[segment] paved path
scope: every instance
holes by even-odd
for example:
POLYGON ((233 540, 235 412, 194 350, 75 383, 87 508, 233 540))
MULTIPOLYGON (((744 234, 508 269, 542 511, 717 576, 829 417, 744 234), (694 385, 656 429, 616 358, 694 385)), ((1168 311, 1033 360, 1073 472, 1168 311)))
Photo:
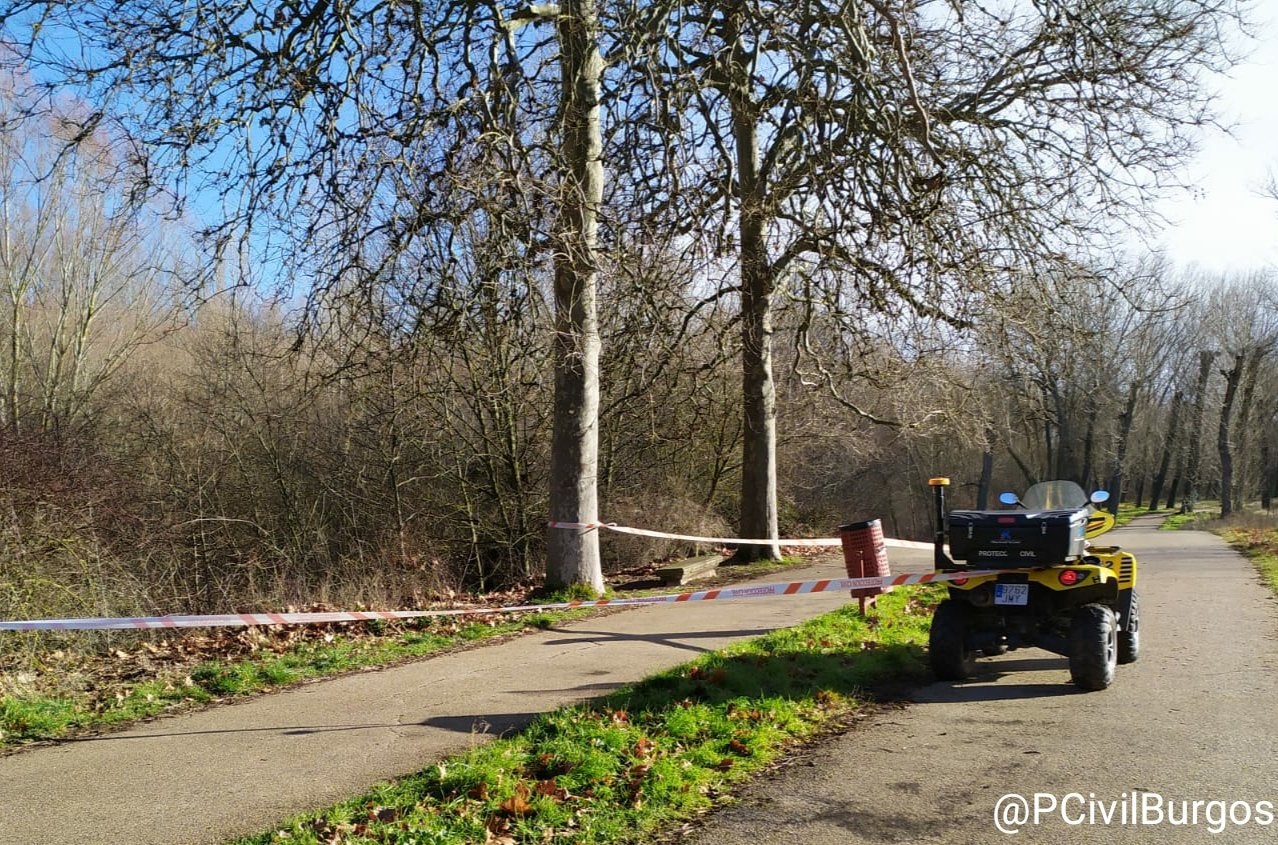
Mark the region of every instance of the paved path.
MULTIPOLYGON (((294 812, 328 805, 361 792, 378 781, 410 773, 528 721, 532 715, 605 692, 734 641, 757 636, 841 606, 847 598, 843 594, 654 606, 587 620, 499 644, 377 672, 359 674, 188 715, 160 720, 131 731, 0 758, 0 843, 7 845, 203 845, 262 830, 294 812)), ((767 578, 764 582, 841 575, 841 561, 832 556, 814 568, 767 578)), ((928 553, 892 550, 895 571, 924 571, 930 567, 928 553)))
MULTIPOLYGON (((915 705, 881 715, 753 786, 738 804, 715 815, 693 841, 704 845, 732 843, 799 843, 806 845, 900 842, 1203 843, 1278 842, 1278 824, 1235 826, 1213 836, 1221 807, 1201 806, 1198 826, 1121 824, 1121 810, 1114 823, 1072 825, 1049 813, 1011 837, 995 830, 994 805, 1006 793, 1080 794, 1067 807, 1070 820, 1139 792, 1160 795, 1163 802, 1210 801, 1272 803, 1278 816, 1278 603, 1260 583, 1253 567, 1214 536, 1200 532, 1158 532, 1146 519, 1115 534, 1116 541, 1139 556, 1143 654, 1136 664, 1119 667, 1116 684, 1105 692, 1082 694, 1069 685, 1065 660, 1034 649, 982 662, 983 673, 969 683, 928 685, 917 692, 915 705)), ((1158 799, 1141 797, 1131 819, 1158 818, 1158 799)))

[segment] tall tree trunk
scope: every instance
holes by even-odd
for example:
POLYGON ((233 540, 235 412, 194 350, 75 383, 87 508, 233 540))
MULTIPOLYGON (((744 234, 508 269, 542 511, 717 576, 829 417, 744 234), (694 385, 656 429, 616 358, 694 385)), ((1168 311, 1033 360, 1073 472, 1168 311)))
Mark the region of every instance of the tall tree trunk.
POLYGON ((1082 476, 1078 442, 1075 438, 1075 426, 1065 391, 1059 385, 1053 384, 1050 393, 1054 419, 1055 441, 1055 462, 1048 465, 1052 467, 1051 479, 1070 479, 1082 485, 1087 481, 1082 476))
POLYGON ((1183 467, 1179 467, 1173 476, 1171 484, 1169 488, 1165 507, 1168 509, 1174 509, 1177 495, 1183 475, 1183 467))
POLYGON ((1045 469, 1048 478, 1057 478, 1057 458, 1054 450, 1053 437, 1053 423, 1049 415, 1045 415, 1043 422, 1043 431, 1045 450, 1045 459, 1042 465, 1045 469))
POLYGON ((1141 382, 1135 379, 1130 387, 1124 411, 1119 419, 1119 430, 1107 488, 1111 496, 1107 506, 1110 512, 1116 515, 1121 497, 1123 481, 1123 469, 1126 458, 1134 417, 1135 407, 1139 397, 1141 382))
MULTIPOLYGON (((556 21, 561 58, 561 91, 562 151, 565 169, 554 263, 555 336, 554 351, 555 387, 549 487, 551 520, 591 524, 598 521, 597 487, 600 335, 597 316, 596 293, 599 258, 597 254, 598 210, 602 200, 604 178, 599 97, 602 62, 598 46, 598 24, 594 0, 563 0, 556 21)), ((598 530, 550 529, 546 584, 554 587, 583 582, 600 594, 604 588, 599 551, 598 530)))
POLYGON ((1278 485, 1278 467, 1271 466, 1271 447, 1267 437, 1261 448, 1261 477, 1262 481, 1261 500, 1261 506, 1266 512, 1271 509, 1273 496, 1278 485))
POLYGON ((769 544, 747 545, 737 550, 736 559, 743 561, 780 557, 777 500, 775 384, 772 369, 772 296, 776 286, 764 236, 768 220, 765 207, 766 185, 760 173, 761 157, 758 132, 759 106, 754 102, 749 62, 734 15, 728 14, 724 22, 725 42, 733 46, 724 86, 730 107, 735 147, 739 209, 743 399, 743 450, 740 528, 742 538, 772 540, 769 544))
POLYGON ((992 482, 993 461, 994 457, 993 450, 995 442, 997 436, 992 427, 986 429, 985 436, 985 445, 982 455, 982 467, 977 492, 976 509, 983 510, 988 508, 989 493, 992 482))
POLYGON ((1081 470, 1079 476, 1079 483, 1087 490, 1094 490, 1096 485, 1093 481, 1093 470, 1092 465, 1095 442, 1095 432, 1098 409, 1093 401, 1089 398, 1087 402, 1088 407, 1084 440, 1081 470))
POLYGON ((1250 470, 1253 464, 1248 455, 1251 438, 1251 412, 1253 405, 1258 373, 1261 362, 1268 351, 1263 347, 1256 347, 1249 357, 1242 388, 1242 394, 1237 425, 1235 430, 1236 448, 1235 452, 1241 459, 1235 475, 1231 497, 1235 511, 1242 511, 1246 509, 1246 497, 1248 492, 1254 489, 1251 483, 1253 476, 1250 470))
MULTIPOLYGON (((1166 436, 1159 468, 1153 482, 1150 501, 1150 510, 1157 509, 1171 463, 1179 437, 1179 426, 1184 397, 1183 391, 1177 390, 1174 394, 1166 436)), ((1170 500, 1167 507, 1172 507, 1170 500)))
POLYGON ((1246 357, 1242 352, 1235 355, 1233 367, 1228 371, 1221 371, 1226 379, 1226 387, 1219 420, 1217 445, 1219 454, 1221 478, 1221 518, 1227 518, 1233 511, 1233 456, 1230 439, 1230 421, 1234 403, 1246 363, 1246 357))
POLYGON ((5 423, 11 430, 17 431, 20 425, 18 408, 20 392, 20 336, 24 328, 22 321, 22 304, 17 294, 10 291, 11 316, 10 328, 11 330, 7 352, 8 380, 6 386, 5 404, 6 408, 5 423))
POLYGON ((1211 365, 1216 353, 1208 350, 1204 350, 1199 353, 1199 368, 1194 405, 1192 410, 1191 431, 1187 449, 1187 460, 1185 472, 1185 494, 1181 507, 1181 513, 1192 513, 1197 503, 1200 468, 1201 464, 1201 441, 1206 393, 1211 365))

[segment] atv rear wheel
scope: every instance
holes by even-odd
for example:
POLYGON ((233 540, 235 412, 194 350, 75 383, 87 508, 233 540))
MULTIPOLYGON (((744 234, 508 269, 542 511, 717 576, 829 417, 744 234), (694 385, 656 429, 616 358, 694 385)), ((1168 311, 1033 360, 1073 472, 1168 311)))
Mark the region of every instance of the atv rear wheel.
POLYGON ((1113 681, 1118 660, 1119 628, 1115 613, 1110 607, 1100 604, 1086 604, 1076 609, 1071 622, 1069 668, 1074 684, 1086 691, 1096 691, 1106 689, 1113 681))
POLYGON ((965 647, 970 620, 970 609, 967 603, 952 599, 946 599, 937 606, 932 619, 929 641, 929 662, 938 679, 949 681, 957 681, 969 678, 974 668, 974 655, 965 647))
POLYGON ((1126 602, 1126 608, 1118 636, 1118 664, 1129 664, 1138 660, 1140 639, 1139 632, 1139 605, 1136 590, 1132 588, 1126 602))

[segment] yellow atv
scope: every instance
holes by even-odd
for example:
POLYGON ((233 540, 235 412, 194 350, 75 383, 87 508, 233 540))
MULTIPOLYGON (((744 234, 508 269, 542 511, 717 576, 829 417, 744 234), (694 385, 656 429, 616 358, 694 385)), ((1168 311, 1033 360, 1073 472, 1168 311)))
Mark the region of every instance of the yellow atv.
POLYGON ((1006 492, 998 497, 1007 510, 945 512, 945 489, 949 479, 932 479, 936 505, 935 568, 940 572, 999 571, 948 581, 949 597, 936 607, 930 635, 929 660, 935 674, 943 680, 963 680, 972 673, 977 655, 993 656, 1016 648, 1037 647, 1068 658, 1072 681, 1083 690, 1103 690, 1113 682, 1116 664, 1135 662, 1139 652, 1139 611, 1136 589, 1137 565, 1134 556, 1115 547, 1094 547, 1087 541, 1114 528, 1114 516, 1095 507, 1108 500, 1108 492, 1098 491, 1089 496, 1071 481, 1050 481, 1032 485, 1022 497, 1006 492))

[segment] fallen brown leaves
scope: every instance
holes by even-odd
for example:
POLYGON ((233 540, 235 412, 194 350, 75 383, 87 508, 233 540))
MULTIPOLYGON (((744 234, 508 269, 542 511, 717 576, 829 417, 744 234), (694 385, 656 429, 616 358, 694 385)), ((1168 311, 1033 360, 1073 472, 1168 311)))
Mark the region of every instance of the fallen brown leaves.
POLYGON ((723 684, 727 678, 727 671, 722 668, 716 668, 708 671, 697 666, 693 666, 689 671, 688 676, 689 680, 699 680, 718 685, 723 684))
MULTIPOLYGON (((431 619, 249 627, 113 632, 92 640, 100 644, 94 649, 66 647, 0 655, 0 696, 45 696, 77 700, 82 708, 99 714, 112 710, 128 699, 140 684, 160 682, 166 698, 181 706, 201 697, 191 674, 204 663, 228 664, 265 655, 279 655, 311 646, 323 646, 339 641, 356 641, 356 648, 370 648, 379 640, 422 629, 441 637, 456 635, 474 624, 499 625, 513 618, 505 615, 480 614, 431 619)), ((457 609, 525 604, 532 586, 526 587, 465 597, 451 591, 446 595, 423 598, 422 604, 407 609, 457 609)), ((318 604, 284 607, 281 612, 326 612, 366 608, 342 608, 318 604)))

